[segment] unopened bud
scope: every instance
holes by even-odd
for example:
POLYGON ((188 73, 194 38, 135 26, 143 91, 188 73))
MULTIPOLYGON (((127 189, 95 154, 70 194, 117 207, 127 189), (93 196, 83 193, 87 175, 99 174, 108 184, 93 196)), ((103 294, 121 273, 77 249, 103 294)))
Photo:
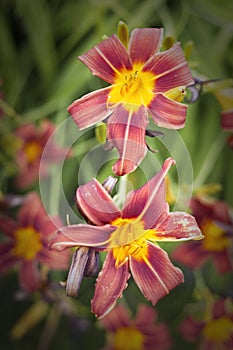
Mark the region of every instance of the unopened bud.
POLYGON ((101 122, 97 124, 95 128, 95 136, 98 142, 100 143, 104 143, 106 140, 106 132, 107 128, 106 123, 101 122))
POLYGON ((67 295, 73 297, 77 297, 79 292, 80 287, 83 277, 92 277, 96 275, 99 269, 99 253, 96 251, 87 247, 79 247, 74 253, 72 259, 71 265, 66 283, 66 291, 67 295))
POLYGON ((119 39, 126 48, 126 49, 128 48, 129 34, 128 28, 126 24, 122 21, 120 21, 118 25, 118 32, 117 34, 119 39))
POLYGON ((102 185, 109 194, 111 193, 117 181, 117 178, 115 178, 111 176, 109 176, 102 184, 102 185))

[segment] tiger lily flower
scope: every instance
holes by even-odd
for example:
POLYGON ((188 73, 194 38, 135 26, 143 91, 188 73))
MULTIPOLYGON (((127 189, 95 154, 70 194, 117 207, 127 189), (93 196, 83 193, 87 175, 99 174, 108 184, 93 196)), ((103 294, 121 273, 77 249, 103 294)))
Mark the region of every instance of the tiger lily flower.
POLYGON ((15 134, 19 143, 18 149, 15 155, 18 172, 16 179, 16 186, 20 189, 26 189, 34 185, 39 178, 39 169, 42 177, 46 176, 48 172, 48 169, 51 163, 55 163, 60 160, 70 155, 67 149, 61 147, 52 139, 56 126, 48 120, 43 120, 39 127, 32 123, 28 123, 21 126, 15 130, 15 134), (52 142, 50 142, 48 150, 43 158, 43 162, 41 162, 43 152, 47 143, 51 137, 52 142))
POLYGON ((190 208, 203 234, 204 240, 197 242, 189 242, 186 244, 179 245, 172 253, 172 258, 176 261, 192 269, 197 269, 201 267, 209 260, 211 260, 217 272, 221 274, 229 272, 233 270, 233 266, 231 256, 231 248, 233 232, 233 221, 231 215, 230 209, 224 201, 214 199, 210 197, 203 197, 193 197, 190 203, 190 208))
POLYGON ((106 316, 101 321, 102 327, 106 329, 106 337, 107 345, 101 350, 131 350, 135 349, 140 350, 162 350, 171 349, 172 341, 168 328, 165 323, 158 322, 158 314, 154 308, 144 304, 138 304, 136 316, 132 317, 129 309, 122 304, 119 304, 106 316))
POLYGON ((99 318, 103 317, 112 309, 126 287, 131 273, 140 290, 148 300, 155 304, 163 297, 184 280, 182 271, 173 265, 169 259, 168 254, 154 242, 174 241, 194 239, 201 239, 202 235, 193 217, 187 213, 181 212, 169 213, 168 205, 165 198, 166 194, 164 177, 175 161, 169 157, 164 163, 161 170, 144 185, 139 189, 131 191, 127 194, 123 208, 120 210, 116 205, 109 194, 99 182, 95 179, 78 188, 76 194, 77 203, 83 214, 92 224, 79 224, 62 227, 52 241, 49 248, 61 251, 68 248, 81 246, 107 252, 106 259, 97 279, 94 296, 92 302, 92 311, 99 318))
POLYGON ((44 285, 44 276, 42 279, 41 268, 46 267, 52 270, 65 270, 68 265, 70 252, 66 251, 61 254, 49 250, 48 245, 51 238, 61 224, 61 220, 57 217, 50 218, 47 214, 37 193, 32 191, 24 198, 15 219, 5 214, 0 216, 0 230, 4 237, 0 243, 0 274, 4 273, 17 266, 19 274, 19 279, 20 285, 25 292, 30 293, 43 287, 44 285))
POLYGON ((167 128, 178 129, 183 127, 186 119, 187 105, 181 103, 185 88, 194 83, 192 76, 179 43, 175 43, 171 48, 159 53, 163 37, 163 28, 137 28, 132 31, 129 42, 124 45, 116 35, 112 35, 79 57, 79 58, 94 74, 111 85, 88 94, 76 100, 68 107, 68 111, 80 129, 89 127, 107 119, 107 142, 118 149, 119 159, 113 166, 113 170, 116 175, 123 175, 133 171, 140 163, 145 156, 147 149, 145 134, 149 114, 158 126, 167 128))
POLYGON ((216 349, 227 350, 233 348, 233 300, 229 297, 224 298, 220 298, 215 300, 212 305, 208 305, 205 310, 204 308, 201 320, 194 317, 190 315, 181 323, 180 329, 185 339, 187 339, 190 343, 194 343, 198 349, 209 350, 216 349))

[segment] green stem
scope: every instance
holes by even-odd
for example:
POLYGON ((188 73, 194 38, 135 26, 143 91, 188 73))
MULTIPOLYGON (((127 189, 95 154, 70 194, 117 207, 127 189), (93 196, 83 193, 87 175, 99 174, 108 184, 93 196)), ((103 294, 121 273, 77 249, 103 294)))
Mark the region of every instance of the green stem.
POLYGON ((16 112, 4 99, 0 98, 0 109, 2 109, 5 114, 10 117, 17 120, 20 118, 20 114, 19 116, 16 112))
POLYGON ((118 183, 118 190, 117 194, 114 199, 115 203, 120 207, 121 207, 125 200, 127 193, 127 178, 128 174, 121 176, 118 183))

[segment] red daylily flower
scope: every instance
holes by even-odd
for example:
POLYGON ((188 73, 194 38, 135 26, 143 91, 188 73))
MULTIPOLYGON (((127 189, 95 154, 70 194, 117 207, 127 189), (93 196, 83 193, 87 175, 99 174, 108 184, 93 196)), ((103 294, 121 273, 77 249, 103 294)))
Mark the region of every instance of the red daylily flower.
POLYGON ((157 314, 154 308, 139 303, 137 310, 137 313, 134 319, 132 319, 128 309, 120 303, 106 316, 101 321, 102 326, 107 330, 107 339, 108 345, 103 349, 106 350, 162 350, 169 349, 172 343, 168 329, 164 323, 155 323, 157 320, 157 314))
POLYGON ((50 145, 49 152, 46 152, 47 159, 43 159, 43 167, 40 168, 40 165, 42 154, 47 143, 50 138, 55 130, 55 125, 48 121, 43 121, 38 129, 35 124, 31 123, 26 124, 18 128, 15 133, 19 140, 21 144, 19 149, 16 155, 16 161, 19 169, 19 173, 16 179, 16 184, 18 188, 23 189, 33 185, 33 183, 39 179, 39 168, 42 176, 46 175, 48 170, 48 166, 53 163, 66 156, 67 150, 60 148, 55 142, 51 142, 50 145))
POLYGON ((83 246, 107 252, 106 259, 97 279, 94 297, 92 301, 92 311, 99 317, 105 316, 113 307, 125 288, 131 272, 134 279, 144 296, 154 304, 168 293, 175 287, 183 281, 183 273, 171 263, 167 254, 157 243, 153 244, 152 241, 172 241, 194 239, 200 239, 202 235, 192 215, 180 212, 169 213, 168 206, 165 199, 166 193, 164 179, 174 160, 169 157, 165 162, 160 172, 148 181, 144 186, 128 193, 122 211, 118 208, 104 187, 95 179, 77 189, 76 197, 78 205, 85 217, 96 226, 85 224, 71 225, 60 229, 51 244, 52 249, 62 250, 71 247, 83 246))
POLYGON ((230 250, 233 233, 233 223, 230 214, 229 208, 225 202, 217 200, 208 200, 200 197, 194 197, 189 204, 192 211, 192 215, 196 218, 198 224, 204 236, 204 240, 197 242, 188 242, 186 245, 182 244, 175 249, 172 254, 173 259, 193 269, 203 266, 208 259, 212 259, 216 269, 220 273, 225 273, 231 271, 233 267, 230 255, 231 254, 230 250))
POLYGON ((88 127, 108 118, 107 125, 107 138, 109 143, 116 147, 119 153, 119 159, 113 167, 114 174, 122 175, 133 171, 145 156, 147 149, 145 141, 145 133, 148 122, 148 115, 151 115, 155 123, 161 127, 178 129, 184 127, 187 110, 187 106, 181 103, 182 98, 185 87, 194 83, 190 71, 179 43, 174 44, 168 51, 159 52, 162 43, 163 29, 153 28, 144 28, 142 29, 134 29, 131 34, 127 49, 121 42, 116 35, 112 35, 78 58, 90 69, 92 73, 112 85, 90 93, 75 101, 67 109, 80 129, 88 127))
POLYGON ((61 224, 60 218, 53 218, 53 221, 49 218, 37 194, 33 192, 26 196, 24 201, 18 212, 17 221, 5 215, 0 217, 0 231, 8 238, 1 241, 0 246, 0 273, 4 273, 14 266, 19 266, 19 278, 22 288, 27 292, 32 292, 41 287, 43 281, 41 280, 39 271, 39 265, 45 265, 52 269, 58 270, 67 268, 68 264, 69 252, 67 251, 60 254, 56 252, 51 252, 48 248, 48 244, 52 236, 61 224))
POLYGON ((228 298, 224 299, 219 299, 214 302, 211 309, 204 313, 201 321, 194 318, 190 316, 184 320, 180 327, 180 329, 184 337, 190 342, 195 343, 199 343, 198 349, 205 350, 215 350, 219 349, 224 350, 233 349, 233 306, 232 299, 228 298))

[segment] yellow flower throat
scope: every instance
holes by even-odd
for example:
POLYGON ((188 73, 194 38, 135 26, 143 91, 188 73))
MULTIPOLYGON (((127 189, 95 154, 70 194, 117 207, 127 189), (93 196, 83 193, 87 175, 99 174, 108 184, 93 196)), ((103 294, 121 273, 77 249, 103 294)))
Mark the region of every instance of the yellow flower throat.
POLYGON ((122 69, 121 71, 117 72, 116 77, 108 98, 108 102, 109 106, 119 103, 123 103, 126 108, 133 105, 137 108, 143 105, 148 106, 152 100, 154 96, 153 90, 155 83, 155 77, 153 73, 149 72, 143 72, 142 70, 143 64, 134 64, 133 68, 132 70, 122 69))
MULTIPOLYGON (((140 106, 148 107, 152 101, 155 96, 155 88, 156 80, 159 76, 150 71, 143 71, 144 63, 134 63, 132 70, 128 70, 124 68, 116 72, 115 80, 108 97, 108 101, 107 103, 109 107, 116 105, 114 104, 122 103, 125 109, 131 111, 137 111, 140 106)), ((177 87, 171 89, 164 93, 166 97, 178 102, 182 102, 184 97, 185 92, 183 87, 177 87)))
POLYGON ((117 350, 143 350, 144 348, 143 341, 144 343, 144 335, 137 329, 133 327, 124 327, 117 329, 114 339, 114 349, 117 350))
POLYGON ((224 250, 229 246, 230 242, 228 237, 226 237, 225 231, 215 224, 212 220, 206 219, 201 223, 201 230, 204 236, 204 238, 202 242, 203 248, 209 251, 216 252, 220 252, 224 250))
POLYGON ((32 163, 40 157, 42 152, 42 148, 40 144, 36 141, 30 141, 26 143, 24 147, 24 153, 26 158, 29 163, 32 163))
POLYGON ((229 318, 225 316, 220 317, 220 318, 212 320, 206 324, 202 331, 204 336, 209 340, 210 340, 216 343, 221 343, 230 339, 233 334, 233 321, 229 318))
POLYGON ((36 231, 33 227, 24 227, 17 229, 15 232, 15 245, 12 250, 12 254, 18 257, 22 258, 26 260, 33 260, 41 249, 42 248, 42 244, 41 240, 40 233, 36 231))
POLYGON ((116 261, 114 266, 118 267, 124 264, 128 260, 129 256, 131 256, 138 261, 142 261, 147 259, 148 251, 148 246, 146 240, 150 238, 155 231, 149 230, 145 230, 144 226, 142 221, 137 221, 134 219, 126 219, 118 218, 112 222, 112 225, 117 226, 117 229, 112 233, 110 245, 109 247, 113 249, 113 255, 116 261))

